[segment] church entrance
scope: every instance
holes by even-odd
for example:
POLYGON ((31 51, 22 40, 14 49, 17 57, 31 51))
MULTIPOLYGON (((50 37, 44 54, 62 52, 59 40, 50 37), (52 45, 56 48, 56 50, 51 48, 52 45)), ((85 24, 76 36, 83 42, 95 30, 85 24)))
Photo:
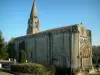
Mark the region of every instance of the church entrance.
POLYGON ((61 62, 61 66, 62 68, 66 68, 67 66, 66 57, 65 56, 61 56, 60 58, 61 62))
POLYGON ((57 71, 56 75, 68 75, 66 74, 70 75, 71 70, 69 69, 71 69, 70 66, 70 61, 68 55, 65 53, 60 53, 60 55, 59 53, 57 57, 56 57, 54 61, 54 65, 57 67, 57 71))
POLYGON ((70 61, 68 55, 65 53, 60 53, 59 55, 58 53, 58 57, 57 55, 53 61, 53 64, 59 67, 64 68, 69 68, 70 66, 70 61))

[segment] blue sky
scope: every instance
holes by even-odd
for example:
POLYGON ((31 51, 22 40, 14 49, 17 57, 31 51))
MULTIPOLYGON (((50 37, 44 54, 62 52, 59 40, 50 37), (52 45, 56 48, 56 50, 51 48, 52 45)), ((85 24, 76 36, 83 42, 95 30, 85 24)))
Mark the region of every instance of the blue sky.
MULTIPOLYGON (((37 6, 38 14, 40 21, 40 29, 41 31, 54 28, 59 27, 65 26, 73 24, 78 24, 82 21, 85 27, 88 29, 92 30, 92 39, 93 45, 100 45, 100 13, 100 0, 36 0, 37 6)), ((24 35, 26 35, 27 25, 28 20, 31 9, 32 8, 33 0, 0 0, 0 29, 3 33, 3 37, 4 36, 6 41, 7 41, 12 37, 16 37, 24 35)))

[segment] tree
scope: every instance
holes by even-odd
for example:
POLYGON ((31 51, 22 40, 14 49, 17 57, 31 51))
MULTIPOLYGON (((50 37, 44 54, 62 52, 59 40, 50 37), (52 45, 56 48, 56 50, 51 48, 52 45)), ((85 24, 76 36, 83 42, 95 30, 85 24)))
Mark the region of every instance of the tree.
POLYGON ((4 37, 2 36, 2 32, 0 30, 0 59, 6 59, 8 55, 7 50, 7 45, 5 41, 4 42, 4 37))
POLYGON ((26 54, 24 50, 21 50, 19 53, 19 63, 25 63, 26 61, 26 54))
POLYGON ((14 59, 16 58, 16 52, 14 48, 14 43, 13 42, 14 38, 11 38, 11 39, 8 43, 7 47, 8 57, 14 59))
POLYGON ((96 45, 92 46, 93 58, 93 64, 100 64, 100 46, 94 46, 96 45))

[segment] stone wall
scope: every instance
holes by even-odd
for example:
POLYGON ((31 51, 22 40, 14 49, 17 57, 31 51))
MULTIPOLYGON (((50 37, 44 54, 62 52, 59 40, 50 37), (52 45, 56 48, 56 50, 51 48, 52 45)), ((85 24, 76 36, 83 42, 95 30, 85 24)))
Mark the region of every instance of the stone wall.
POLYGON ((47 50, 48 47, 47 36, 43 36, 36 39, 36 62, 38 62, 43 64, 47 64, 47 59, 48 57, 47 52, 48 48, 47 50))
MULTIPOLYGON (((29 61, 44 64, 52 64, 60 67, 64 67, 68 68, 70 67, 74 69, 78 69, 81 66, 80 59, 81 61, 80 56, 81 56, 80 52, 83 51, 83 53, 82 55, 87 52, 84 52, 86 49, 85 49, 87 46, 90 48, 90 51, 93 51, 91 50, 92 46, 91 48, 92 45, 90 31, 87 32, 86 28, 82 25, 76 25, 72 26, 63 28, 65 27, 63 27, 58 29, 52 30, 50 30, 43 32, 31 35, 19 37, 20 38, 15 39, 15 49, 17 52, 17 60, 18 58, 20 49, 19 51, 19 45, 23 40, 25 43, 25 50, 29 61), (87 43, 82 42, 82 40, 85 40, 83 39, 87 40, 87 43), (89 46, 87 45, 91 45, 89 46)), ((87 58, 84 59, 83 57, 82 62, 82 66, 86 65, 86 66, 86 67, 92 64, 92 58, 90 57, 89 56, 87 60, 87 58), (89 64, 87 65, 85 64, 89 64)), ((88 51, 89 49, 87 47, 87 50, 88 51)), ((90 55, 93 53, 91 52, 92 53, 88 54, 90 55)))
POLYGON ((69 40, 70 37, 68 32, 66 33, 61 33, 53 35, 53 64, 58 66, 61 67, 65 67, 69 68, 71 66, 70 61, 70 50, 71 52, 70 47, 70 38, 69 40))
POLYGON ((27 53, 26 51, 28 59, 29 60, 35 62, 35 39, 33 38, 30 38, 26 39, 25 43, 26 41, 26 47, 27 53))
POLYGON ((74 32, 73 34, 72 32, 72 53, 71 51, 72 55, 72 59, 71 57, 72 63, 71 62, 72 66, 73 69, 78 69, 80 65, 79 61, 80 63, 78 56, 79 58, 79 43, 78 45, 79 41, 79 33, 78 32, 74 32))
POLYGON ((35 62, 43 64, 51 64, 61 67, 65 67, 65 66, 69 68, 71 65, 71 59, 70 61, 71 57, 71 47, 70 49, 71 45, 71 41, 70 34, 66 28, 67 31, 65 33, 64 30, 52 31, 51 33, 41 34, 37 36, 33 37, 33 36, 25 38, 26 37, 21 38, 17 40, 16 40, 15 44, 16 48, 15 46, 17 53, 17 57, 18 59, 18 54, 20 50, 19 51, 19 47, 18 49, 20 43, 23 41, 25 42, 25 49, 28 59, 29 60, 33 62, 35 62))

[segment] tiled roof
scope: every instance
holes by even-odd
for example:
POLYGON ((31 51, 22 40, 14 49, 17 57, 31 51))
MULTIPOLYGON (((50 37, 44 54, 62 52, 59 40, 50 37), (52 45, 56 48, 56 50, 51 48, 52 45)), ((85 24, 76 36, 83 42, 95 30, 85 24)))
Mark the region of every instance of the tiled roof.
POLYGON ((50 32, 62 29, 66 28, 70 28, 71 30, 72 26, 80 25, 78 24, 73 24, 75 25, 66 26, 55 28, 43 31, 39 32, 40 33, 29 34, 15 38, 16 39, 23 37, 26 37, 34 35, 43 33, 48 32, 46 33, 50 32))

